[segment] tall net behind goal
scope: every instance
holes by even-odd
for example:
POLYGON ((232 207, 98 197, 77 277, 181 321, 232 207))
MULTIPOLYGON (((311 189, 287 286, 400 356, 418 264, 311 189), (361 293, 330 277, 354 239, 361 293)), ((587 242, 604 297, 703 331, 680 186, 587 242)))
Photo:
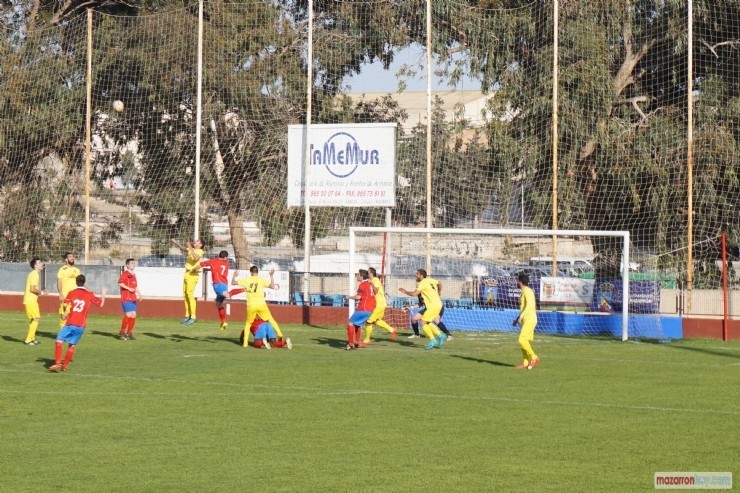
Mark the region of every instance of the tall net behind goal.
POLYGON ((629 281, 629 233, 617 232, 485 229, 471 230, 391 228, 350 228, 350 270, 354 273, 363 268, 379 266, 365 265, 369 255, 382 253, 385 274, 384 283, 389 308, 386 321, 401 328, 408 328, 408 310, 419 302, 400 293, 398 287, 415 290, 415 275, 418 269, 425 269, 429 276, 441 281, 441 296, 445 309, 442 320, 450 330, 479 331, 515 331, 512 322, 518 315, 520 290, 517 283, 519 275, 526 274, 537 301, 538 313, 538 332, 548 334, 604 336, 623 338, 660 338, 669 336, 673 328, 660 321, 659 314, 661 299, 660 283, 656 281, 629 281), (622 245, 617 255, 618 261, 610 271, 603 270, 594 279, 590 261, 596 238, 611 238, 622 245), (561 250, 570 254, 567 261, 561 261, 557 270, 553 271, 549 261, 539 265, 538 259, 545 260, 556 234, 561 250))

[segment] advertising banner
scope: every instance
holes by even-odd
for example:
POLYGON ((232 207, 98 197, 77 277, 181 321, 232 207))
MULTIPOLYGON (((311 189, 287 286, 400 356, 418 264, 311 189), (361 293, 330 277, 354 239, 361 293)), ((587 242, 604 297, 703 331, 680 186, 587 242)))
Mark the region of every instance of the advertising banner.
POLYGON ((308 206, 381 207, 395 207, 395 151, 396 123, 364 123, 360 124, 312 124, 309 149, 311 166, 306 170, 306 139, 307 131, 305 125, 288 125, 288 169, 287 206, 304 206, 304 199, 308 193, 308 206))

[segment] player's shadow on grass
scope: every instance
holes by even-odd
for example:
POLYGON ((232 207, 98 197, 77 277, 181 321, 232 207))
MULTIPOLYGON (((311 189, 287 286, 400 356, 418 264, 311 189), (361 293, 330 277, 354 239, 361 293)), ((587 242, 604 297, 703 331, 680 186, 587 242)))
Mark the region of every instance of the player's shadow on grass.
POLYGON ((512 367, 512 369, 515 365, 507 363, 503 363, 498 361, 492 360, 487 360, 483 359, 457 355, 452 354, 451 357, 462 359, 479 363, 484 363, 489 364, 493 366, 512 367))
POLYGON ((220 342, 233 344, 235 345, 242 346, 242 344, 237 337, 222 337, 210 336, 203 339, 209 342, 218 343, 220 342))
POLYGON ((148 332, 143 332, 145 333, 141 333, 141 335, 157 339, 165 339, 168 337, 161 334, 159 334, 148 332))
MULTIPOLYGON (((56 337, 56 333, 52 333, 43 331, 37 331, 36 334, 37 338, 48 338, 54 340, 56 337)), ((4 335, 0 337, 7 342, 17 342, 21 343, 25 341, 25 339, 17 338, 8 335, 4 335)))
POLYGON ((43 363, 44 368, 48 368, 54 364, 55 364, 55 360, 51 358, 38 358, 34 361, 38 362, 43 363))
POLYGON ((339 349, 344 349, 347 343, 346 340, 321 337, 317 338, 312 339, 319 344, 328 346, 332 348, 339 349))
POLYGON ((203 342, 207 342, 211 343, 215 342, 208 337, 204 338, 200 337, 194 337, 186 336, 179 334, 172 334, 169 338, 175 342, 190 341, 203 342))
POLYGON ((671 345, 670 348, 674 349, 698 352, 716 356, 722 356, 730 358, 740 358, 740 353, 732 353, 706 348, 685 346, 679 345, 671 345))
POLYGON ((97 335, 118 339, 119 337, 117 331, 116 333, 94 330, 90 332, 92 333, 90 334, 97 335))

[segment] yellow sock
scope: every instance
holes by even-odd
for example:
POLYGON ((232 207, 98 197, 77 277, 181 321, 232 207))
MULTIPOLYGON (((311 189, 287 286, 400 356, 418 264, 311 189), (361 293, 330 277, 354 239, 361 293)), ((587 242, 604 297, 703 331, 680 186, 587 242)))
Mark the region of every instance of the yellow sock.
POLYGON ((194 294, 192 294, 192 293, 188 295, 186 302, 188 307, 187 312, 188 313, 190 318, 196 319, 196 313, 197 307, 196 300, 194 294))
POLYGON ((527 351, 523 348, 521 348, 521 350, 523 357, 523 365, 528 366, 529 364, 529 359, 527 351))
POLYGON ((439 329, 435 324, 430 322, 430 323, 427 324, 431 327, 432 334, 433 333, 435 338, 440 336, 441 335, 441 331, 439 329))
POLYGON ((283 333, 282 333, 278 324, 274 319, 269 320, 269 321, 275 331, 278 338, 281 339, 283 338, 283 333))
POLYGON ((26 340, 25 342, 30 342, 34 340, 35 340, 36 333, 39 323, 36 319, 32 319, 29 324, 29 328, 26 340))
POLYGON ((531 361, 537 358, 537 357, 532 348, 529 340, 525 338, 520 338, 519 343, 522 349, 522 351, 526 358, 527 358, 531 361))
POLYGON ((249 347, 250 324, 246 324, 248 325, 245 325, 244 334, 243 347, 245 348, 249 347))
POLYGON ((367 325, 366 326, 366 330, 365 335, 364 342, 369 342, 371 337, 371 336, 374 326, 375 325, 369 324, 367 325))
POLYGON ((376 325, 388 331, 388 332, 392 332, 394 331, 393 327, 392 327, 383 320, 380 320, 376 322, 376 325))
POLYGON ((432 330, 431 325, 432 324, 427 323, 422 326, 422 332, 431 340, 429 341, 436 339, 432 330))

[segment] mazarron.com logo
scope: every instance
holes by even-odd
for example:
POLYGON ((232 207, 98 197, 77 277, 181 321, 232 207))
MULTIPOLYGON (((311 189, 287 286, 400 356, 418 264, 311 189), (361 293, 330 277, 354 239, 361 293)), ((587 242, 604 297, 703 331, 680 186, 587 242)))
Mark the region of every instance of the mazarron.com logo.
POLYGON ((345 178, 351 175, 362 165, 371 165, 380 164, 380 151, 376 149, 363 149, 354 137, 346 132, 339 132, 332 135, 318 150, 312 143, 310 147, 311 165, 325 165, 329 173, 338 178, 345 178))

